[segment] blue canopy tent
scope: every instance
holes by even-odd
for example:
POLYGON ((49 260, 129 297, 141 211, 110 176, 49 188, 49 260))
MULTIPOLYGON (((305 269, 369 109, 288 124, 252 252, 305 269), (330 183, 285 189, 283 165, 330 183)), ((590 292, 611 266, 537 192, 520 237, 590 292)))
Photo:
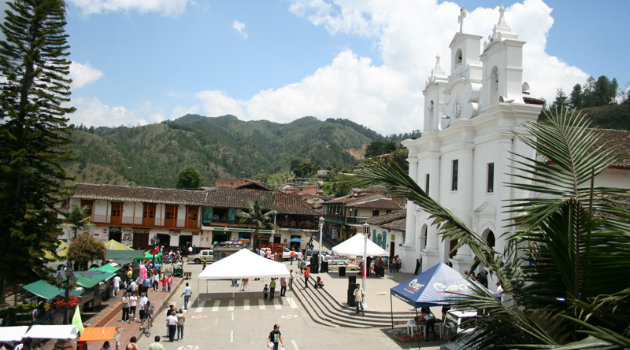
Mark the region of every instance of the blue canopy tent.
POLYGON ((457 294, 471 294, 471 282, 454 269, 443 263, 438 263, 429 269, 418 275, 390 289, 390 305, 392 324, 392 328, 394 327, 393 318, 393 309, 391 296, 393 295, 416 308, 416 317, 418 307, 427 307, 445 305, 449 305, 457 298, 457 294))
POLYGON ((290 239, 289 242, 302 242, 304 241, 300 238, 298 237, 294 237, 290 239))

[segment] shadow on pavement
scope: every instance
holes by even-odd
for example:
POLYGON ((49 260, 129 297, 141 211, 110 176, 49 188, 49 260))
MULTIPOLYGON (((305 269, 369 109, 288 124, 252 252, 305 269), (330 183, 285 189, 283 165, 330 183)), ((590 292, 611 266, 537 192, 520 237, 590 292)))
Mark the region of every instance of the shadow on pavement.
POLYGON ((406 327, 397 327, 393 328, 382 328, 381 330, 383 333, 385 335, 395 342, 403 349, 415 349, 419 348, 419 344, 421 349, 433 349, 438 350, 443 341, 439 340, 433 340, 429 341, 423 340, 417 341, 402 342, 394 338, 394 334, 406 334, 406 327))

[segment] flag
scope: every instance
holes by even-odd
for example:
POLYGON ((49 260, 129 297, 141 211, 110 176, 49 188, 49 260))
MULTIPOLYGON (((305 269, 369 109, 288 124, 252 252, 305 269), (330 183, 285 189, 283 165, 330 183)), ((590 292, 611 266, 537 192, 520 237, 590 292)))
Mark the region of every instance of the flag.
POLYGON ((82 323, 79 306, 78 304, 76 307, 76 309, 72 319, 72 325, 73 325, 77 328, 79 332, 83 333, 84 331, 83 323, 82 323))

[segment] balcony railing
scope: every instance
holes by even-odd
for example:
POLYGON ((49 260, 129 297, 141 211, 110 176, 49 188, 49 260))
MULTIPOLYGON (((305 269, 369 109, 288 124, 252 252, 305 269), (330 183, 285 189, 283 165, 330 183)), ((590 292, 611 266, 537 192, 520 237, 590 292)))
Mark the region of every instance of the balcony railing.
POLYGON ((346 223, 349 224, 364 224, 369 217, 353 216, 349 216, 347 217, 346 218, 346 223))
POLYGON ((184 219, 174 219, 154 218, 152 219, 139 217, 125 216, 121 217, 120 223, 108 221, 106 215, 92 215, 92 221, 97 224, 131 225, 141 227, 162 227, 176 229, 186 228, 191 229, 199 229, 200 227, 197 221, 188 221, 184 219))

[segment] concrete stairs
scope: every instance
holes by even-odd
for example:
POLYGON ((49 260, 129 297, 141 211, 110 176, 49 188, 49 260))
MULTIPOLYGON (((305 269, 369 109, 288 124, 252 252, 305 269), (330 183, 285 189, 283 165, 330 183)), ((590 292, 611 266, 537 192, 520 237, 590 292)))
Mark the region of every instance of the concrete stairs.
MULTIPOLYGON (((359 315, 355 313, 355 308, 340 302, 324 288, 314 289, 313 281, 309 281, 309 288, 304 288, 303 279, 296 279, 293 291, 295 298, 299 300, 309 315, 316 323, 331 327, 371 328, 376 327, 380 328, 391 327, 392 323, 392 315, 388 312, 366 310, 365 315, 359 315)), ((393 312, 393 319, 394 325, 406 324, 408 320, 416 316, 414 312, 393 312)))

